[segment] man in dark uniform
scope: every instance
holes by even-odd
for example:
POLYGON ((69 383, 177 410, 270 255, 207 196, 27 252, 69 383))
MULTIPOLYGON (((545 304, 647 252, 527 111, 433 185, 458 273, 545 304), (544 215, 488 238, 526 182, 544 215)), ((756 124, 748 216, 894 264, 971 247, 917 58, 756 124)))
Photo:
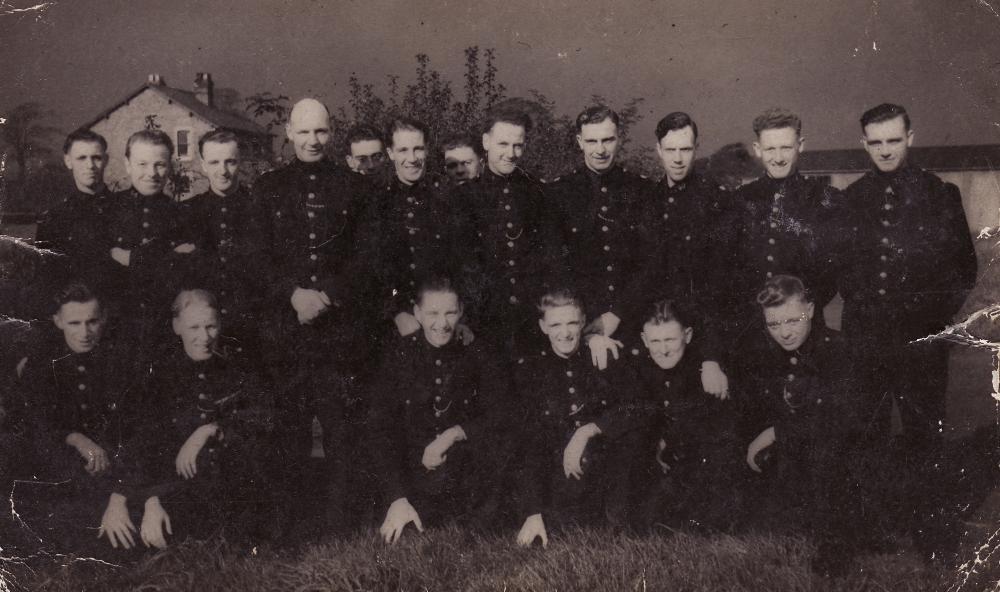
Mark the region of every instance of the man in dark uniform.
POLYGON ((25 445, 20 448, 15 476, 23 479, 14 494, 15 510, 40 540, 59 544, 58 551, 93 552, 94 526, 100 525, 99 535, 107 537, 113 547, 130 548, 136 544, 136 531, 127 506, 135 478, 134 450, 128 445, 143 411, 138 366, 134 349, 104 333, 107 322, 106 309, 93 291, 83 284, 70 284, 57 294, 53 322, 57 330, 28 356, 8 409, 11 424, 17 424, 25 445))
POLYGON ((911 473, 910 502, 923 504, 916 512, 923 515, 914 526, 918 544, 926 554, 934 553, 935 537, 942 541, 950 537, 928 522, 937 496, 935 469, 945 417, 945 394, 948 372, 946 343, 942 341, 914 341, 940 332, 960 309, 977 276, 976 256, 958 188, 909 162, 908 151, 914 136, 906 110, 898 105, 883 104, 866 111, 861 118, 862 143, 872 159, 873 169, 846 189, 846 218, 843 224, 844 243, 838 250, 838 288, 844 299, 843 330, 858 355, 868 396, 866 411, 873 424, 872 434, 886 440, 889 436, 892 405, 898 408, 903 430, 897 463, 911 473))
POLYGON ((557 229, 549 219, 541 183, 530 176, 519 165, 526 146, 526 135, 531 129, 531 120, 524 113, 512 111, 490 113, 485 121, 482 144, 487 156, 487 169, 480 178, 463 186, 454 199, 471 208, 475 224, 477 252, 483 277, 476 283, 478 300, 473 307, 478 315, 477 324, 506 351, 521 350, 526 344, 538 342, 539 338, 535 323, 534 302, 538 299, 539 279, 548 276, 545 267, 558 257, 561 244, 557 229))
POLYGON ((252 203, 256 239, 262 244, 270 290, 266 296, 267 320, 275 337, 267 361, 274 379, 283 386, 277 397, 279 444, 284 458, 276 470, 282 473, 279 481, 286 484, 290 509, 301 522, 309 518, 309 502, 320 504, 333 529, 346 527, 343 503, 348 489, 346 474, 352 451, 347 448, 348 413, 359 394, 357 373, 370 351, 368 313, 363 297, 370 276, 363 266, 375 267, 372 260, 365 260, 364 238, 359 232, 366 203, 364 183, 358 177, 333 166, 326 156, 326 148, 332 136, 329 114, 322 102, 306 98, 294 105, 285 131, 295 151, 295 159, 286 166, 263 175, 254 185, 252 203), (324 459, 311 463, 313 417, 318 418, 323 432, 324 459))
POLYGON ((656 150, 666 174, 657 184, 644 206, 644 229, 648 234, 646 241, 653 254, 649 259, 638 293, 629 298, 634 310, 625 321, 629 328, 621 338, 628 344, 642 331, 642 316, 649 303, 666 298, 684 302, 689 307, 698 311, 698 322, 705 325, 693 328, 700 336, 701 351, 706 356, 702 376, 706 391, 720 396, 728 392, 728 380, 719 367, 724 348, 722 342, 725 329, 719 314, 724 308, 726 287, 730 279, 728 261, 733 233, 725 224, 724 215, 728 213, 729 197, 721 188, 693 170, 698 143, 698 125, 684 112, 673 112, 661 119, 656 128, 656 150))
POLYGON ((510 406, 508 384, 496 355, 486 350, 481 341, 468 346, 461 344, 454 334, 462 313, 462 303, 450 279, 432 278, 421 283, 413 313, 423 329, 416 335, 400 340, 386 354, 373 389, 371 421, 373 460, 389 506, 380 532, 387 542, 396 542, 409 521, 422 531, 422 524, 457 522, 465 526, 488 527, 492 516, 485 512, 490 506, 484 503, 499 483, 494 437, 512 427, 498 423, 510 406))
POLYGON ((859 435, 862 431, 860 393, 846 345, 838 333, 812 322, 817 310, 801 279, 780 274, 768 280, 756 300, 764 316, 765 331, 748 335, 741 349, 741 383, 746 390, 751 411, 744 416, 750 434, 757 433, 747 448, 746 461, 754 471, 765 473, 766 481, 758 483, 757 496, 751 495, 751 524, 801 529, 815 534, 819 548, 812 567, 822 574, 843 569, 850 560, 856 545, 851 537, 863 538, 849 461, 860 455, 859 435), (765 450, 772 455, 773 462, 761 467, 765 450))
POLYGON ((589 330, 608 338, 614 335, 628 305, 626 296, 636 291, 630 286, 647 260, 648 252, 640 231, 644 202, 648 197, 649 183, 641 177, 629 173, 615 162, 619 147, 619 114, 604 106, 596 106, 584 110, 576 119, 577 143, 583 154, 585 166, 551 183, 546 192, 555 204, 557 220, 567 250, 566 259, 570 274, 579 281, 590 307, 587 315, 594 320, 589 330))
MULTIPOLYGON (((427 177, 428 131, 424 123, 400 116, 389 123, 386 134, 389 142, 388 151, 395 175, 375 201, 376 212, 369 217, 376 225, 369 233, 380 238, 380 263, 391 285, 383 313, 385 319, 393 321, 399 336, 409 336, 421 328, 412 314, 418 284, 424 278, 440 275, 456 278, 458 283, 473 270, 474 259, 468 246, 474 244, 469 217, 446 193, 443 183, 427 177)), ((466 293, 467 286, 460 282, 458 289, 466 293)))
POLYGON ((560 528, 575 525, 625 525, 627 508, 629 461, 636 451, 628 436, 633 426, 627 415, 626 404, 639 387, 622 366, 612 366, 605 370, 597 369, 580 349, 586 320, 583 301, 569 289, 548 289, 539 301, 539 327, 549 340, 548 347, 538 353, 519 359, 514 375, 516 393, 525 413, 519 438, 522 462, 518 475, 521 515, 526 517, 517 537, 518 544, 529 545, 538 537, 547 545, 548 527, 560 528))
POLYGON ((176 237, 176 203, 163 192, 171 171, 173 144, 169 136, 160 130, 142 130, 131 135, 126 144, 125 163, 132 187, 113 196, 108 221, 104 228, 104 257, 115 268, 107 274, 104 289, 115 294, 122 318, 138 334, 141 345, 156 339, 159 327, 166 325, 169 298, 164 296, 163 283, 172 283, 172 268, 175 258, 192 251, 194 247, 191 243, 178 244, 176 237))
MULTIPOLYGON (((738 335, 748 330, 747 319, 758 319, 751 305, 755 291, 763 281, 780 274, 791 274, 801 278, 810 288, 820 312, 836 293, 827 237, 833 234, 832 213, 840 200, 840 192, 820 179, 806 179, 797 170, 798 157, 804 148, 801 119, 789 111, 775 108, 767 110, 754 120, 753 127, 756 138, 753 149, 767 171, 764 176, 740 188, 736 195, 731 224, 735 231, 734 253, 729 266, 735 280, 732 284, 730 322, 738 335)), ((821 313, 815 322, 822 323, 821 313)))
POLYGON ((195 245, 195 249, 180 263, 179 280, 182 285, 208 287, 217 295, 221 315, 226 322, 230 335, 242 337, 245 329, 253 322, 249 317, 255 310, 255 299, 264 289, 257 267, 261 260, 260 244, 250 214, 250 200, 247 189, 240 183, 241 150, 238 138, 231 130, 217 129, 202 135, 198 144, 203 171, 209 182, 209 189, 181 203, 179 209, 178 240, 195 245))

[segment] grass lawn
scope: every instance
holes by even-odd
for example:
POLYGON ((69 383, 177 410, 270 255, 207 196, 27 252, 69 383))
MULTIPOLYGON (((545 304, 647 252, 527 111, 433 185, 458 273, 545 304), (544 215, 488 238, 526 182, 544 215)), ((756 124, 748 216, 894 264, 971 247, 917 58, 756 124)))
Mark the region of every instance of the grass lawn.
POLYGON ((847 576, 831 581, 812 575, 807 562, 814 549, 802 539, 765 536, 704 536, 677 534, 641 538, 596 531, 573 531, 552 539, 548 548, 519 549, 510 538, 485 538, 455 529, 443 529, 420 534, 410 531, 393 547, 386 546, 372 534, 307 546, 297 551, 275 552, 264 548, 236 549, 220 542, 186 542, 157 553, 148 552, 128 567, 115 567, 65 558, 32 559, 29 566, 6 563, 5 582, 0 580, 0 591, 15 590, 61 591, 201 591, 205 590, 282 591, 370 590, 374 591, 425 590, 588 591, 592 590, 667 591, 929 591, 958 590, 956 576, 924 567, 914 554, 870 556, 857 561, 847 576))

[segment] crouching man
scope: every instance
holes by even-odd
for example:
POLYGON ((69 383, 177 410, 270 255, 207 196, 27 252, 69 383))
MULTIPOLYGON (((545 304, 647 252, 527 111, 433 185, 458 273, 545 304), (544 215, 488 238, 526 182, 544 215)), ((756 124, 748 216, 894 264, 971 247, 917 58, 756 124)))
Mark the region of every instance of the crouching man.
POLYGON ((396 347, 387 352, 373 388, 371 414, 373 462, 383 486, 384 500, 390 503, 380 532, 386 542, 396 542, 409 522, 422 531, 425 520, 429 525, 457 522, 464 526, 481 527, 491 525, 489 494, 499 469, 494 466, 502 456, 492 443, 491 435, 502 431, 500 413, 513 407, 508 399, 508 384, 501 372, 498 357, 488 354, 479 341, 466 347, 455 336, 463 311, 461 300, 451 280, 438 278, 425 280, 417 290, 413 313, 422 330, 401 340, 396 347))
POLYGON ((816 306, 800 279, 793 276, 779 275, 767 280, 756 299, 764 318, 767 335, 760 334, 742 349, 746 363, 743 382, 751 409, 748 416, 756 419, 756 436, 747 448, 746 461, 755 472, 763 472, 765 478, 758 486, 754 520, 814 534, 819 550, 812 567, 821 574, 843 570, 851 557, 854 546, 846 537, 862 534, 857 518, 859 505, 853 500, 851 466, 848 461, 857 458, 861 430, 859 393, 848 352, 839 333, 813 323, 816 306))
POLYGON ((545 546, 548 541, 547 522, 550 527, 613 525, 623 526, 628 492, 628 453, 635 452, 627 445, 631 424, 626 415, 625 402, 636 390, 635 382, 622 366, 601 371, 593 365, 589 354, 581 351, 580 346, 586 321, 583 300, 569 289, 553 289, 542 296, 538 304, 539 326, 549 341, 548 347, 538 353, 518 360, 514 376, 516 393, 521 399, 524 412, 521 458, 518 477, 524 521, 517 536, 518 544, 529 545, 538 537, 545 546))

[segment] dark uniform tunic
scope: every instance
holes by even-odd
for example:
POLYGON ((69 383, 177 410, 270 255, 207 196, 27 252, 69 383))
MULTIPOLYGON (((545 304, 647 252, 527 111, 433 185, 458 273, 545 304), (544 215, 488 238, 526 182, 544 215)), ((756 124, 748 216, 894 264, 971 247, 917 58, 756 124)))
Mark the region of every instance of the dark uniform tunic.
POLYGON ((139 419, 145 412, 140 370, 134 357, 134 349, 105 336, 100 346, 87 353, 74 353, 66 346, 61 333, 56 332, 29 356, 10 411, 22 439, 14 473, 27 481, 19 484, 16 509, 42 538, 70 546, 85 545, 81 550, 91 546, 95 536, 92 528, 98 524, 113 492, 132 499, 137 480, 138 455, 130 444, 139 419), (84 435, 105 451, 111 468, 92 477, 85 471, 86 461, 75 448, 66 443, 67 436, 75 432, 84 435))
POLYGON ((409 185, 394 178, 376 197, 373 229, 369 232, 378 235, 380 242, 379 257, 386 283, 383 316, 389 327, 394 329, 390 322, 398 312, 412 312, 417 290, 421 281, 429 276, 444 275, 459 283, 459 291, 465 294, 471 292, 472 287, 465 284, 462 279, 474 270, 473 231, 466 212, 455 203, 440 182, 425 178, 409 185))
POLYGON ((510 438, 503 418, 513 406, 498 357, 477 343, 466 347, 455 339, 441 347, 434 347, 419 333, 398 342, 395 348, 386 352, 378 378, 372 387, 371 432, 372 460, 383 486, 384 508, 399 498, 407 498, 426 524, 452 519, 482 521, 490 518, 479 514, 494 485, 499 483, 500 438, 510 438), (422 464, 423 451, 439 434, 454 426, 461 426, 467 437, 466 441, 457 442, 448 450, 446 462, 430 472, 422 464))
MULTIPOLYGON (((266 347, 266 361, 279 389, 274 400, 278 417, 278 445, 283 459, 274 469, 288 499, 329 496, 323 507, 331 509, 330 521, 341 521, 344 515, 339 510, 347 494, 347 461, 353 457, 348 443, 349 420, 359 415, 349 412, 361 393, 355 376, 371 351, 372 311, 367 295, 373 272, 379 268, 362 231, 367 206, 365 185, 355 176, 326 161, 307 163, 295 160, 288 165, 264 175, 255 183, 251 208, 255 239, 260 241, 266 263, 264 271, 270 286, 266 298, 265 324, 270 325, 273 342, 266 347), (327 294, 333 304, 309 324, 300 324, 290 300, 296 288, 319 290, 327 294), (322 428, 325 457, 317 468, 311 464, 313 418, 317 418, 322 428), (321 482, 310 482, 315 475, 321 482)), ((301 504, 300 520, 312 520, 301 504)))
MULTIPOLYGON (((736 324, 744 323, 743 319, 759 317, 755 297, 767 279, 782 273, 799 277, 811 293, 820 313, 836 292, 831 249, 828 237, 834 233, 834 212, 841 200, 841 193, 821 179, 808 179, 796 173, 780 180, 765 176, 739 189, 735 198, 733 226, 736 230, 734 250, 730 264, 734 279, 731 317, 736 324)), ((815 317, 818 325, 822 323, 822 313, 815 317)))
POLYGON ((136 444, 143 452, 143 500, 157 495, 172 522, 175 536, 182 532, 205 534, 227 522, 236 530, 248 527, 247 521, 255 518, 272 503, 265 480, 263 459, 271 455, 269 439, 272 415, 265 386, 260 376, 246 364, 238 345, 222 344, 218 353, 204 361, 192 361, 179 346, 154 363, 146 380, 151 402, 145 412, 144 432, 136 444), (184 443, 199 427, 215 423, 220 432, 207 442, 198 455, 196 476, 188 481, 177 475, 175 460, 184 443))
POLYGON ((489 333, 499 333, 504 341, 513 338, 515 342, 536 341, 529 338, 539 335, 533 321, 536 317, 534 306, 549 267, 559 259, 561 244, 558 227, 549 219, 549 210, 554 204, 548 202, 541 184, 519 169, 506 176, 500 176, 487 169, 480 178, 463 185, 454 198, 470 209, 475 222, 476 246, 482 274, 476 295, 470 295, 474 302, 467 312, 478 316, 478 324, 489 333))
POLYGON ((178 257, 179 280, 183 286, 205 288, 214 293, 219 300, 220 312, 229 329, 247 324, 249 315, 254 312, 260 294, 266 290, 266 284, 261 280, 260 267, 264 262, 259 239, 251 215, 249 194, 241 187, 230 195, 220 196, 209 190, 180 203, 177 242, 195 244, 195 252, 178 257))
MULTIPOLYGON (((952 321, 976 279, 976 257, 958 188, 914 166, 906 166, 893 175, 871 171, 848 188, 844 239, 838 254, 838 287, 844 299, 843 331, 862 356, 872 396, 887 392, 896 399, 906 431, 915 437, 932 438, 944 417, 944 392, 947 382, 947 351, 942 344, 908 344, 914 340, 937 333, 952 321)), ((870 402, 886 434, 892 398, 870 402)))
POLYGON ((640 275, 649 254, 641 230, 643 205, 648 198, 649 182, 620 167, 615 167, 601 175, 584 168, 552 182, 545 191, 556 205, 557 216, 566 248, 566 264, 572 276, 580 281, 588 307, 588 318, 595 319, 605 312, 611 312, 622 319, 629 307, 628 297, 636 292, 632 284, 640 275))
POLYGON ((749 518, 763 524, 812 529, 818 539, 822 550, 831 545, 841 549, 848 536, 862 536, 863 525, 859 521, 859 503, 855 495, 852 463, 859 459, 861 434, 865 426, 860 417, 861 410, 859 386, 845 340, 836 332, 822 326, 814 327, 806 341, 796 351, 786 351, 764 331, 749 336, 741 349, 745 354, 739 374, 741 389, 746 396, 744 418, 752 423, 743 432, 746 446, 761 432, 772 426, 775 432, 775 443, 759 455, 755 462, 764 470, 749 504, 755 511, 749 518))
POLYGON ((634 493, 639 509, 640 527, 649 527, 659 522, 680 526, 726 529, 739 517, 740 506, 735 485, 743 472, 741 448, 735 434, 736 408, 732 399, 722 400, 704 392, 701 382, 701 366, 705 358, 690 345, 676 366, 669 369, 661 369, 645 350, 633 349, 627 362, 641 384, 637 406, 642 409, 637 421, 643 431, 640 443, 640 455, 636 462, 634 493))
POLYGON ((719 361, 723 347, 720 343, 723 331, 720 314, 724 307, 732 276, 732 267, 728 257, 732 249, 733 231, 726 223, 731 209, 730 196, 702 176, 692 175, 671 187, 665 176, 655 187, 646 203, 643 218, 652 255, 637 294, 631 299, 636 308, 628 320, 628 335, 621 336, 636 344, 641 327, 637 325, 645 307, 660 299, 670 298, 704 313, 697 316, 705 319, 704 327, 694 327, 709 359, 719 361))
POLYGON ((522 519, 541 512, 547 527, 574 524, 589 525, 609 523, 621 526, 627 518, 625 514, 628 495, 629 460, 636 452, 630 433, 634 425, 630 417, 629 400, 637 391, 635 380, 622 365, 613 365, 602 372, 593 366, 589 354, 582 349, 568 358, 562 358, 549 349, 518 360, 514 375, 515 389, 525 414, 520 434, 522 463, 518 477, 522 519), (577 429, 594 422, 602 432, 588 441, 582 460, 583 475, 580 480, 564 475, 563 452, 577 429))
POLYGON ((92 273, 101 274, 108 264, 110 247, 104 235, 112 202, 111 195, 107 188, 103 186, 96 194, 86 194, 75 188, 71 189, 60 203, 44 213, 38 223, 35 238, 35 246, 57 254, 47 272, 51 284, 66 281, 65 273, 72 273, 88 280, 92 273))

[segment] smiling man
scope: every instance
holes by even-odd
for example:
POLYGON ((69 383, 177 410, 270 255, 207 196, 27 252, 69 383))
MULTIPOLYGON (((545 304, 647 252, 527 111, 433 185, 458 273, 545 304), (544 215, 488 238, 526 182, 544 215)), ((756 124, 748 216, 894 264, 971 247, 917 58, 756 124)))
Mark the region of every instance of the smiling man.
POLYGON ((413 313, 421 327, 418 333, 398 342, 386 353, 376 382, 370 422, 372 461, 383 484, 384 502, 389 505, 380 532, 386 542, 396 542, 410 522, 419 530, 427 526, 457 523, 463 526, 489 527, 492 517, 484 500, 497 491, 489 485, 498 484, 501 470, 491 434, 500 430, 501 417, 510 405, 509 388, 495 356, 490 354, 478 343, 466 347, 457 341, 456 329, 464 311, 461 300, 451 280, 437 276, 421 283, 413 313))
MULTIPOLYGON (((764 176, 740 188, 736 196, 730 225, 735 229, 734 246, 736 256, 726 260, 736 281, 732 281, 730 323, 742 327, 745 321, 757 318, 752 312, 753 295, 761 282, 781 274, 790 274, 801 278, 809 286, 819 311, 835 296, 831 240, 835 234, 831 214, 842 200, 841 193, 821 178, 806 178, 798 172, 798 159, 805 146, 801 119, 795 114, 784 109, 772 108, 759 115, 752 124, 756 138, 752 148, 766 170, 764 176)), ((823 319, 819 314, 817 324, 823 319)))
POLYGON ((217 296, 219 303, 219 312, 227 322, 228 330, 234 335, 242 335, 250 321, 246 317, 256 303, 256 298, 264 289, 253 265, 260 260, 260 244, 251 218, 249 193, 240 181, 242 158, 239 138, 233 131, 217 128, 200 137, 198 144, 202 170, 209 182, 209 190, 180 203, 179 241, 193 245, 194 249, 180 264, 184 283, 210 288, 217 296))
POLYGON ((333 131, 327 106, 309 97, 294 103, 285 131, 296 156, 286 166, 264 174, 254 183, 247 237, 260 245, 260 255, 247 266, 259 275, 262 295, 258 318, 262 319, 261 334, 272 336, 266 346, 267 360, 279 382, 295 391, 276 398, 279 416, 278 443, 284 458, 277 470, 290 526, 316 524, 308 506, 295 501, 303 499, 322 499, 323 529, 334 530, 348 527, 344 503, 350 489, 347 475, 353 464, 353 449, 348 446, 346 401, 361 399, 361 391, 352 377, 363 371, 373 345, 367 332, 372 299, 361 295, 378 292, 367 283, 381 266, 373 264, 365 249, 370 235, 361 231, 368 202, 369 184, 360 176, 333 165, 327 154, 333 131), (310 437, 314 417, 321 421, 325 458, 315 462, 311 459, 312 443, 310 437))
POLYGON ((526 413, 520 435, 522 467, 517 475, 520 498, 519 511, 524 520, 517 537, 518 544, 529 545, 537 538, 547 545, 549 530, 572 526, 624 525, 628 486, 629 455, 635 452, 627 446, 625 437, 633 426, 625 418, 625 404, 637 391, 637 385, 623 366, 598 370, 581 348, 586 319, 583 300, 570 289, 557 288, 548 291, 537 301, 538 327, 549 343, 542 350, 519 359, 514 374, 515 388, 526 413))
POLYGON ((942 342, 913 341, 937 333, 954 320, 977 276, 976 254, 958 188, 911 162, 909 151, 915 136, 908 113, 902 106, 885 103, 866 111, 861 118, 862 144, 872 160, 872 169, 847 188, 843 240, 838 250, 838 289, 844 298, 843 331, 863 362, 861 369, 867 394, 866 412, 873 424, 872 445, 886 446, 890 437, 892 407, 897 407, 902 424, 902 454, 893 455, 892 462, 904 469, 910 481, 903 510, 907 517, 899 519, 912 531, 917 547, 928 557, 953 557, 955 537, 945 529, 938 504, 940 491, 937 485, 949 479, 940 475, 941 432, 945 429, 945 392, 948 382, 948 346, 942 342))
POLYGON ((582 153, 584 166, 568 175, 553 181, 546 190, 557 212, 553 214, 560 228, 560 233, 568 252, 565 262, 587 296, 594 325, 588 329, 609 337, 615 333, 628 303, 627 296, 634 293, 630 285, 640 276, 639 272, 649 255, 649 248, 640 229, 644 204, 649 197, 650 184, 642 178, 627 172, 618 162, 620 145, 619 114, 605 106, 593 106, 581 112, 576 119, 576 142, 582 153))

